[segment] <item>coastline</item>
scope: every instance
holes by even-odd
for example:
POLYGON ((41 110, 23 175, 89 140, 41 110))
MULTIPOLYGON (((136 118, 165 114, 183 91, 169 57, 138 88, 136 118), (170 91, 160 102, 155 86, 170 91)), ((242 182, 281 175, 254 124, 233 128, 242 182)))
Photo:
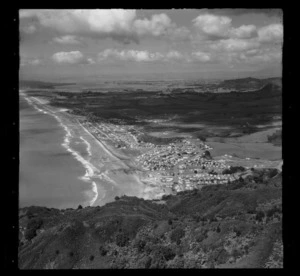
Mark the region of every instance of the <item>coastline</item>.
MULTIPOLYGON (((64 141, 62 145, 67 151, 71 153, 76 160, 79 161, 86 171, 84 176, 81 176, 80 179, 92 185, 89 206, 101 205, 114 200, 115 196, 126 195, 141 197, 145 199, 153 199, 163 195, 163 189, 155 185, 151 185, 151 179, 148 184, 148 179, 144 177, 141 171, 132 165, 132 159, 128 158, 120 153, 108 142, 99 139, 86 127, 80 121, 80 117, 66 112, 69 109, 63 108, 58 108, 48 105, 49 101, 45 100, 41 97, 29 97, 28 99, 34 106, 39 111, 52 116, 54 116, 66 133, 64 141), (86 148, 87 156, 83 157, 75 150, 70 147, 71 140, 76 138, 82 141, 86 148), (128 171, 129 167, 132 170, 128 171)), ((269 161, 264 158, 257 160, 256 154, 260 154, 259 150, 253 148, 254 145, 253 140, 259 134, 254 134, 247 137, 239 138, 226 138, 232 143, 223 143, 217 140, 208 141, 207 145, 213 145, 212 155, 216 160, 223 159, 229 152, 233 150, 239 153, 233 160, 226 160, 232 164, 241 163, 248 167, 256 163, 258 167, 263 166, 271 166, 278 163, 277 160, 269 161)), ((265 147, 264 143, 255 143, 255 147, 265 147)), ((265 137, 260 137, 260 142, 264 142, 265 137)), ((269 151, 269 155, 275 152, 269 151)), ((28 96, 23 94, 25 98, 28 96)))
MULTIPOLYGON (((35 108, 31 105, 22 97, 20 100, 20 147, 19 156, 20 160, 19 171, 19 201, 21 206, 39 205, 46 206, 50 208, 75 208, 80 204, 84 206, 89 204, 91 197, 95 195, 91 193, 92 185, 83 181, 80 177, 86 173, 85 168, 64 147, 66 133, 54 117, 41 111, 38 107, 35 108)), ((84 152, 84 148, 80 145, 77 145, 79 150, 84 152)))
POLYGON ((114 199, 113 193, 120 195, 124 194, 124 192, 129 195, 145 197, 149 197, 145 191, 147 190, 144 183, 140 179, 138 174, 126 174, 123 170, 129 168, 128 160, 124 159, 108 146, 100 141, 81 124, 77 118, 73 118, 67 113, 67 109, 57 109, 48 105, 48 102, 43 99, 35 97, 31 97, 20 91, 20 93, 27 101, 31 105, 40 112, 54 117, 59 123, 66 133, 62 146, 78 161, 79 161, 86 171, 85 175, 81 176, 80 179, 92 185, 91 196, 89 203, 90 206, 98 205, 102 205, 114 199), (88 155, 84 158, 75 150, 71 148, 70 143, 75 136, 82 140, 83 144, 85 144, 88 155), (105 166, 105 162, 113 163, 112 170, 109 170, 109 166, 105 166), (101 158, 99 152, 105 157, 101 158), (105 160, 101 165, 101 159, 105 160), (100 158, 96 158, 98 154, 100 158))

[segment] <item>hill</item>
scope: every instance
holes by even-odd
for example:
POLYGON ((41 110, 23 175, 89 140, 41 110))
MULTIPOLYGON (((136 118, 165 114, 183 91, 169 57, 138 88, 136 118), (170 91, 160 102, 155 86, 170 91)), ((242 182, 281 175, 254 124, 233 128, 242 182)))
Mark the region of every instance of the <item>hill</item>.
POLYGON ((238 91, 243 90, 241 91, 250 90, 257 90, 268 84, 274 84, 272 85, 281 87, 281 78, 272 78, 260 79, 249 77, 247 78, 236 79, 226 80, 222 81, 219 85, 220 88, 227 89, 231 89, 235 91, 238 91))
POLYGON ((123 196, 101 207, 91 207, 61 210, 35 206, 19 209, 19 268, 27 269, 56 268, 60 269, 75 268, 190 268, 233 267, 245 268, 272 267, 282 267, 282 236, 281 173, 271 170, 254 170, 246 178, 227 185, 217 185, 207 186, 200 190, 187 191, 172 195, 165 196, 160 200, 144 200, 139 198, 123 196))

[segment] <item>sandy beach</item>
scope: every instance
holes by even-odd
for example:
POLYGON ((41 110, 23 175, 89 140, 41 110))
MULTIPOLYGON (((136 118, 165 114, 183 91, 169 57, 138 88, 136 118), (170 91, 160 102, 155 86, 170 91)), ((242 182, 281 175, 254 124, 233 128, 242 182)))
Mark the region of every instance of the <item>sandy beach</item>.
POLYGON ((83 126, 79 122, 74 115, 67 114, 66 109, 60 109, 47 105, 47 100, 41 98, 25 96, 29 103, 33 105, 40 112, 54 117, 65 131, 65 137, 64 142, 62 145, 66 150, 72 154, 74 158, 82 164, 86 171, 85 174, 80 178, 84 181, 92 185, 89 204, 91 206, 102 205, 113 200, 115 196, 119 196, 124 194, 134 196, 150 198, 145 185, 140 180, 137 174, 133 173, 127 173, 125 169, 129 169, 129 162, 124 158, 125 156, 118 153, 106 144, 98 140, 83 126), (83 157, 80 153, 72 144, 76 139, 80 139, 86 147, 87 155, 83 157))

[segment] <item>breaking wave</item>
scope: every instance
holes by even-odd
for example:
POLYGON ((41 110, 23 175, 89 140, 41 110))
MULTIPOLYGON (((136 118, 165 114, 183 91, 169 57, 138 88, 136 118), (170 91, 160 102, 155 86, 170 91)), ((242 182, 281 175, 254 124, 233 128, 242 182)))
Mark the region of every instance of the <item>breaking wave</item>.
MULTIPOLYGON (((89 202, 90 207, 95 203, 99 196, 97 184, 94 180, 95 178, 102 179, 112 182, 105 174, 100 172, 89 160, 92 155, 91 149, 91 145, 81 135, 80 138, 86 146, 88 154, 88 159, 83 158, 78 151, 74 150, 70 145, 73 137, 72 130, 66 125, 62 121, 60 117, 56 115, 52 110, 48 112, 36 106, 35 101, 37 101, 41 104, 45 104, 45 103, 33 97, 34 101, 28 97, 22 93, 26 101, 38 111, 42 113, 51 115, 56 118, 56 119, 64 130, 65 130, 66 134, 63 141, 62 145, 67 151, 71 153, 73 157, 81 163, 85 169, 85 175, 78 178, 92 185, 92 191, 93 195, 89 202)), ((105 194, 104 192, 101 198, 104 198, 105 194)), ((63 109, 59 111, 64 111, 63 109)))

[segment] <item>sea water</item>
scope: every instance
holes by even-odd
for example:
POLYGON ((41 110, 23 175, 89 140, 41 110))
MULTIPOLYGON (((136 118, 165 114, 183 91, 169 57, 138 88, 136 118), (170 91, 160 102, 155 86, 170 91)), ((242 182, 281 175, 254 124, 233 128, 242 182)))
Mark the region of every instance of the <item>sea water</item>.
POLYGON ((20 98, 20 206, 36 205, 60 208, 76 208, 79 204, 92 206, 103 205, 114 200, 115 196, 126 195, 140 196, 143 192, 143 185, 136 175, 127 174, 123 170, 129 168, 126 164, 115 156, 99 141, 92 135, 71 115, 67 113, 65 109, 61 109, 49 106, 44 99, 28 96, 22 92, 20 98))
POLYGON ((57 208, 76 208, 79 204, 84 205, 90 205, 92 199, 96 192, 92 184, 81 177, 86 174, 86 170, 79 161, 74 158, 74 152, 66 149, 72 148, 84 158, 88 153, 88 148, 80 138, 68 139, 68 133, 61 126, 58 120, 44 111, 37 108, 27 102, 24 97, 20 96, 20 141, 19 196, 20 207, 35 205, 57 208))

